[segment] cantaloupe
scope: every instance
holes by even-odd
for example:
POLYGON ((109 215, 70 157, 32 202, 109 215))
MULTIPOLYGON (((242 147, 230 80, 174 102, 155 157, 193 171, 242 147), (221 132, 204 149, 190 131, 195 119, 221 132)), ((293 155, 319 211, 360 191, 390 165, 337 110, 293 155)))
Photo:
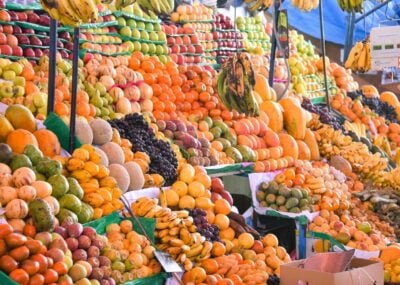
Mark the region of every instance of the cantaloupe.
POLYGON ((126 192, 128 189, 130 185, 130 177, 128 172, 127 169, 123 166, 119 164, 111 164, 110 166, 109 164, 110 176, 111 176, 115 178, 118 184, 118 187, 124 192, 126 192))
POLYGON ((95 119, 90 122, 90 126, 93 132, 93 143, 100 146, 107 143, 111 141, 112 137, 112 128, 110 124, 106 121, 102 119, 98 118, 96 119, 95 119))
POLYGON ((101 161, 100 163, 105 166, 107 167, 109 166, 109 162, 107 154, 101 149, 99 147, 95 147, 96 151, 101 157, 101 161))
POLYGON ((140 167, 137 163, 131 161, 124 164, 125 167, 128 172, 130 179, 129 191, 139 190, 143 188, 144 184, 145 181, 144 176, 140 167))
POLYGON ((107 142, 107 143, 103 145, 100 147, 108 157, 109 164, 113 164, 115 163, 119 164, 123 164, 125 159, 124 157, 124 153, 121 147, 117 144, 113 142, 107 142))
POLYGON ((93 133, 91 128, 90 127, 90 126, 85 120, 81 119, 77 119, 76 121, 75 128, 75 132, 76 136, 82 144, 92 144, 93 142, 93 133))

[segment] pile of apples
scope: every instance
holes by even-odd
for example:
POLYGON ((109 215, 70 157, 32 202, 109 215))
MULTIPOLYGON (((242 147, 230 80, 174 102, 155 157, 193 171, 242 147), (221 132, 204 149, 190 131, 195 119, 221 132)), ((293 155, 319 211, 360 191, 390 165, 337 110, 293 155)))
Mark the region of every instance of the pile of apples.
POLYGON ((211 181, 211 200, 214 204, 217 200, 221 199, 225 199, 232 207, 233 205, 233 199, 230 193, 226 190, 222 180, 220 179, 222 178, 214 177, 213 177, 211 181))
POLYGON ((213 39, 216 44, 218 48, 216 53, 218 58, 218 63, 224 63, 227 59, 230 56, 234 53, 239 49, 243 49, 244 47, 242 34, 237 30, 234 27, 231 20, 228 16, 224 16, 223 14, 218 14, 214 16, 213 31, 213 39))
POLYGON ((187 26, 183 27, 178 26, 171 24, 173 25, 163 25, 163 29, 167 36, 167 42, 171 59, 175 62, 179 64, 197 64, 201 62, 201 57, 204 53, 204 49, 202 45, 200 45, 200 41, 193 28, 187 26))
POLYGON ((245 49, 250 53, 257 54, 263 54, 270 49, 271 42, 269 37, 266 31, 266 28, 262 22, 262 17, 260 16, 242 18, 244 17, 239 16, 236 21, 237 27, 243 35, 243 41, 245 49))
POLYGON ((176 22, 190 22, 201 21, 205 22, 209 21, 210 22, 212 21, 213 9, 207 7, 203 5, 201 5, 193 6, 184 4, 178 6, 175 12, 171 14, 171 21, 176 22))
MULTIPOLYGON (((8 25, 6 24, 0 25, 0 48, 1 54, 12 56, 32 58, 40 58, 43 54, 49 55, 50 38, 47 32, 38 31, 31 28, 22 28, 17 24, 20 22, 27 22, 29 23, 48 27, 50 24, 50 17, 45 14, 39 14, 34 11, 12 11, 0 10, 0 20, 4 22, 16 22, 17 25, 8 25)), ((59 37, 57 40, 57 47, 62 58, 71 59, 72 55, 73 44, 69 33, 64 31, 59 33, 59 37)))

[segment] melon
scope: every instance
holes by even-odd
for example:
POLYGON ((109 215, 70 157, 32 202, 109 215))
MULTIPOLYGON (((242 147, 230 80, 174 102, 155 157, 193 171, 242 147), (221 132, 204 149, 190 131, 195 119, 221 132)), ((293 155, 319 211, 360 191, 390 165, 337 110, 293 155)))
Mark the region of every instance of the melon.
POLYGON ((76 136, 82 144, 92 144, 93 142, 93 134, 92 130, 89 125, 85 120, 79 119, 77 120, 76 121, 75 128, 75 132, 76 136))
POLYGON ((103 145, 111 141, 112 137, 112 128, 110 124, 106 121, 102 119, 98 118, 90 122, 90 126, 92 130, 93 134, 93 143, 97 145, 103 145))
POLYGON ((132 111, 132 107, 130 102, 128 98, 124 97, 120 97, 122 98, 119 98, 116 104, 116 111, 125 115, 128 114, 130 114, 132 111))
POLYGON ((95 147, 96 151, 96 153, 98 153, 101 157, 101 162, 99 162, 103 165, 107 167, 109 166, 109 162, 107 154, 101 149, 99 147, 95 147))
POLYGON ((104 152, 107 155, 109 163, 112 164, 116 163, 119 164, 123 164, 125 159, 123 150, 122 149, 119 145, 113 142, 108 142, 100 147, 104 152))
POLYGON ((128 188, 129 191, 139 190, 143 188, 144 184, 145 181, 144 176, 140 167, 136 162, 128 162, 124 165, 129 175, 130 179, 130 184, 128 188))
POLYGON ((109 164, 110 176, 111 176, 116 179, 119 188, 124 192, 126 192, 128 189, 130 185, 130 176, 126 168, 123 166, 119 164, 111 164, 110 166, 109 164))

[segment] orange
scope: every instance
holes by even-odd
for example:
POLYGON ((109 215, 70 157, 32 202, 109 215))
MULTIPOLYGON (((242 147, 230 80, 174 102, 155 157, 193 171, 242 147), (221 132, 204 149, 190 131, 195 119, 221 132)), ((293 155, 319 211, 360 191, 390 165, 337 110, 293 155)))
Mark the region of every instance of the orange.
POLYGON ((193 181, 194 179, 195 173, 195 169, 189 164, 185 164, 182 168, 179 175, 179 180, 183 181, 184 182, 189 183, 193 181))
POLYGON ((188 192, 188 186, 185 182, 181 181, 177 181, 172 185, 172 189, 181 197, 185 196, 188 192))
POLYGON ((228 215, 231 211, 231 207, 229 203, 229 202, 224 199, 218 199, 215 203, 214 207, 215 213, 220 214, 228 215))
POLYGON ((226 252, 226 248, 224 244, 220 242, 217 241, 213 243, 213 247, 211 252, 213 256, 217 257, 219 256, 223 256, 226 252))
POLYGON ((214 259, 206 259, 201 262, 201 265, 205 270, 207 274, 213 274, 217 272, 219 267, 219 266, 216 260, 214 259))
POLYGON ((200 173, 195 175, 194 180, 199 182, 207 189, 209 189, 211 186, 211 179, 209 175, 202 173, 200 173))
POLYGON ((239 243, 243 248, 250 249, 254 244, 254 237, 249 233, 243 233, 239 235, 238 239, 239 243))
POLYGON ((230 227, 226 228, 228 229, 222 230, 219 232, 219 237, 222 239, 224 239, 232 241, 235 237, 235 231, 230 227))
POLYGON ((216 224, 220 230, 224 230, 228 228, 230 223, 229 219, 226 215, 222 214, 217 214, 215 217, 214 224, 216 224))
POLYGON ((199 267, 194 267, 191 271, 190 269, 190 273, 192 281, 193 282, 197 284, 202 282, 206 279, 207 275, 206 271, 203 268, 199 267))
MULTIPOLYGON (((179 204, 178 204, 180 209, 184 209, 186 208, 191 209, 195 208, 195 200, 192 196, 186 195, 179 199, 179 204)), ((228 221, 229 223, 229 218, 228 221)))
POLYGON ((204 196, 206 189, 203 184, 197 181, 193 181, 189 183, 188 188, 188 192, 191 196, 196 198, 204 196))

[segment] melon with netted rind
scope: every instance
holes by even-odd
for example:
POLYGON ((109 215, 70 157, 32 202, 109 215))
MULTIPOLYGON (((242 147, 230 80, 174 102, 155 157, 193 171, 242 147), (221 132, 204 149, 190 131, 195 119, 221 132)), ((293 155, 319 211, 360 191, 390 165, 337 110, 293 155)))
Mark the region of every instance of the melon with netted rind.
POLYGON ((130 179, 129 191, 138 190, 142 189, 145 181, 143 173, 139 165, 135 162, 131 161, 132 162, 128 162, 124 165, 128 172, 130 179))
POLYGON ((93 134, 92 130, 90 126, 85 120, 81 119, 77 119, 76 121, 75 128, 75 132, 76 136, 82 144, 92 144, 93 142, 93 134))
POLYGON ((111 176, 116 179, 119 188, 124 192, 126 192, 128 189, 130 185, 130 176, 126 168, 123 166, 119 164, 111 164, 110 166, 109 164, 110 176, 111 176))
POLYGON ((112 139, 112 128, 110 124, 106 121, 102 119, 98 118, 96 119, 95 119, 90 122, 90 126, 93 132, 93 143, 97 145, 102 145, 107 143, 111 141, 112 139))
POLYGON ((125 159, 124 153, 121 147, 116 143, 112 142, 108 142, 100 147, 106 154, 108 158, 110 164, 115 164, 113 163, 119 164, 123 164, 125 159))

